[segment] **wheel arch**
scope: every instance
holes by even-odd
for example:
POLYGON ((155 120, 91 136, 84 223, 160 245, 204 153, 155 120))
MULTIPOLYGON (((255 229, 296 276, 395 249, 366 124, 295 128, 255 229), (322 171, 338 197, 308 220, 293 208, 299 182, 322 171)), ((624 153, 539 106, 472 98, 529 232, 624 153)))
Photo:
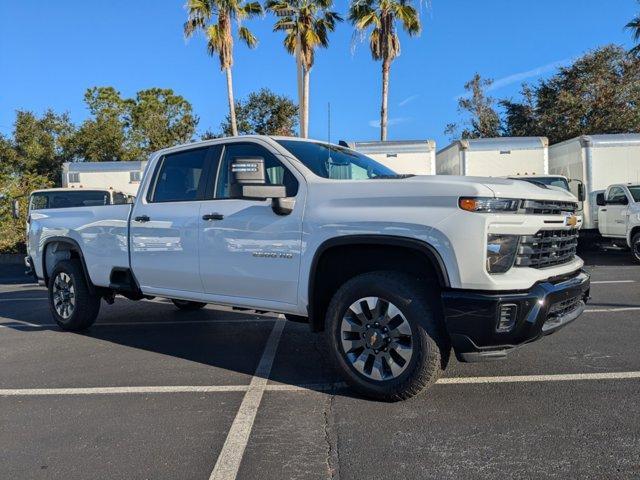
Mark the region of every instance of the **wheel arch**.
POLYGON ((331 238, 322 243, 315 252, 309 273, 307 309, 311 331, 323 331, 327 306, 333 294, 341 284, 359 274, 380 270, 391 270, 422 274, 427 278, 435 281, 440 288, 450 287, 450 281, 446 266, 439 252, 427 242, 412 238, 373 234, 349 235, 331 238), (363 262, 375 255, 381 255, 379 264, 368 266, 363 262), (343 259, 348 258, 348 263, 343 259))
POLYGON ((55 236, 47 239, 42 247, 42 266, 45 285, 48 285, 50 276, 57 263, 62 260, 71 259, 79 259, 90 293, 94 294, 96 289, 89 275, 85 259, 80 245, 73 239, 66 237, 59 237, 55 236))

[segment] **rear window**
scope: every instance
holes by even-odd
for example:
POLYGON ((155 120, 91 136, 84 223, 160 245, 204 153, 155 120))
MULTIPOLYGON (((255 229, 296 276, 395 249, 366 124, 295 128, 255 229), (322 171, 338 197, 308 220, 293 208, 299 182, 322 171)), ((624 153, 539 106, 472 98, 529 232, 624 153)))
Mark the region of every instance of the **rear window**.
POLYGON ((30 204, 30 210, 58 208, 85 207, 88 206, 101 206, 110 204, 110 192, 103 191, 77 190, 79 191, 61 191, 43 192, 32 194, 30 204))

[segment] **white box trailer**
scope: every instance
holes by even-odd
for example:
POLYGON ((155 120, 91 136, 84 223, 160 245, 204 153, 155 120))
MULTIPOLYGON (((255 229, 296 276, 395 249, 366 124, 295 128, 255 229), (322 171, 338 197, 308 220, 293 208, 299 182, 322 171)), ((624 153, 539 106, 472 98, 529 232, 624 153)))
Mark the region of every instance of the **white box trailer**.
POLYGON ((401 174, 431 175, 435 175, 435 156, 436 148, 435 141, 431 140, 408 140, 406 141, 368 141, 364 142, 354 141, 340 141, 340 145, 346 146, 367 156, 401 174))
MULTIPOLYGON (((609 185, 616 183, 640 183, 640 134, 602 134, 600 135, 586 135, 578 137, 553 145, 549 148, 549 173, 565 176, 572 179, 580 180, 584 183, 586 196, 583 206, 583 235, 597 229, 598 208, 596 202, 597 193, 604 192, 609 185)), ((577 183, 571 183, 572 193, 576 193, 577 183)))
POLYGON ((525 175, 546 175, 548 171, 548 139, 544 137, 498 137, 494 138, 466 139, 456 141, 436 153, 436 174, 441 175, 456 175, 494 177, 525 175))
POLYGON ((62 175, 62 187, 66 188, 103 189, 120 191, 128 195, 136 196, 147 161, 108 161, 106 162, 68 162, 63 164, 62 175))

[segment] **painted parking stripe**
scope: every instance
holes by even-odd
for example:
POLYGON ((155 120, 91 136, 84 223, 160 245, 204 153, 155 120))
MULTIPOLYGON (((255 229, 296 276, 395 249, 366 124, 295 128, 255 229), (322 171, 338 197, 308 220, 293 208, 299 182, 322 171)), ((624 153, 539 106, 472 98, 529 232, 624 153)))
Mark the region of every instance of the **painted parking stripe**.
POLYGON ((635 283, 635 280, 604 280, 602 281, 591 281, 591 284, 614 284, 631 283, 635 283))
POLYGON ((244 454, 260 403, 266 387, 278 346, 285 324, 284 320, 278 319, 273 328, 253 377, 234 420, 210 477, 210 480, 235 480, 244 454))
MULTIPOLYGON (((73 396, 145 394, 192 393, 227 393, 246 392, 252 387, 248 385, 192 385, 190 386, 148 386, 102 387, 68 388, 41 388, 19 389, 0 389, 0 396, 73 396)), ((263 390, 273 392, 322 392, 346 388, 346 383, 319 383, 317 384, 294 385, 282 384, 266 385, 263 390)))
MULTIPOLYGON (((272 323, 278 319, 274 317, 256 317, 254 318, 220 319, 204 320, 158 321, 122 322, 101 322, 96 323, 91 327, 112 327, 119 326, 123 327, 136 326, 151 326, 174 325, 216 324, 219 323, 260 323, 267 322, 272 323)), ((4 323, 0 323, 0 328, 6 328, 19 329, 50 328, 59 327, 54 323, 37 324, 23 321, 11 320, 10 322, 4 323)))
POLYGON ((615 380, 640 379, 640 371, 632 371, 628 372, 587 373, 577 374, 559 374, 537 375, 504 376, 482 377, 469 377, 447 378, 441 379, 436 383, 443 384, 481 384, 504 383, 539 382, 578 381, 601 380, 615 380))
MULTIPOLYGON (((0 396, 44 396, 130 394, 196 393, 213 393, 246 392, 250 390, 258 390, 257 385, 248 385, 156 386, 110 387, 21 389, 0 389, 0 396)), ((439 379, 436 384, 445 385, 516 383, 609 380, 629 380, 640 379, 640 371, 622 372, 532 375, 479 377, 456 377, 439 379)), ((337 390, 347 388, 346 383, 326 383, 299 385, 277 384, 263 384, 259 389, 270 392, 301 392, 337 390)))
POLYGON ((18 298, 4 299, 0 299, 0 302, 5 302, 24 301, 41 301, 48 300, 48 298, 46 297, 16 297, 18 298))
POLYGON ((587 309, 583 312, 585 313, 594 313, 615 312, 636 311, 640 310, 640 307, 622 307, 618 308, 614 308, 592 309, 587 309))

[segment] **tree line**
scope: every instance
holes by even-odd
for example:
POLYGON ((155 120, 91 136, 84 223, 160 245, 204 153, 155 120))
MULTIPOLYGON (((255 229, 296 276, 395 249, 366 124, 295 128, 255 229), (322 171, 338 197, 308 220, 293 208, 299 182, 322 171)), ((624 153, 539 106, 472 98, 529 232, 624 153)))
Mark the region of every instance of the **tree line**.
POLYGON ((518 98, 496 99, 488 95, 494 80, 483 78, 477 73, 465 85, 466 94, 458 99, 458 110, 463 120, 447 125, 445 132, 453 138, 472 138, 506 136, 546 136, 552 144, 584 134, 640 132, 640 58, 635 51, 627 52, 620 46, 609 45, 594 50, 575 60, 571 65, 559 68, 555 74, 534 84, 523 84, 518 98))

